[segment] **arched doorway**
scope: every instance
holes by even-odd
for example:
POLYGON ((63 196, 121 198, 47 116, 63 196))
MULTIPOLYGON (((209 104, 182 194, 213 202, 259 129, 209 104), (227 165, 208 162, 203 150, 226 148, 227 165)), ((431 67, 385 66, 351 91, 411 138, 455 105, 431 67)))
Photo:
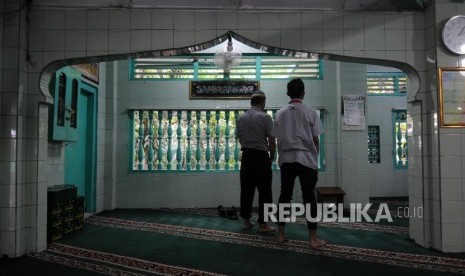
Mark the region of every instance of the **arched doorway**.
MULTIPOLYGON (((222 36, 208 42, 178 49, 171 49, 110 56, 89 58, 79 58, 55 62, 46 67, 41 77, 41 83, 46 84, 50 73, 64 65, 91 62, 106 62, 129 58, 133 59, 140 58, 149 58, 172 57, 180 55, 189 55, 207 49, 225 42, 230 36, 245 45, 259 51, 278 56, 285 56, 304 59, 312 57, 331 62, 361 64, 376 64, 400 69, 407 74, 408 78, 407 98, 414 98, 419 85, 418 76, 416 72, 410 65, 403 63, 391 61, 372 59, 348 57, 329 54, 324 54, 301 51, 290 50, 266 46, 249 40, 233 32, 228 32, 222 36)), ((365 190, 363 196, 356 197, 355 192, 357 190, 355 181, 360 181, 354 176, 358 173, 349 170, 344 173, 340 171, 335 171, 333 176, 327 178, 340 182, 332 182, 332 185, 342 185, 342 178, 349 176, 354 180, 347 187, 348 190, 353 190, 351 201, 368 202, 369 193, 365 190)), ((332 110, 334 118, 338 118, 338 103, 334 101, 332 110)), ((134 108, 141 109, 149 107, 151 103, 142 101, 134 108)), ((178 99, 169 99, 174 104, 170 108, 175 109, 179 109, 184 106, 179 105, 178 99)), ((350 137, 355 141, 360 138, 365 139, 366 134, 350 137)), ((343 158, 338 158, 339 169, 343 171, 343 158)), ((340 84, 341 80, 334 79, 335 82, 340 84)), ((340 74, 340 69, 336 69, 336 74, 340 74)), ((149 207, 153 205, 140 205, 143 207, 149 207)), ((144 177, 138 177, 140 180, 145 181, 144 177)), ((114 116, 121 115, 121 109, 118 114, 114 114, 114 116)), ((337 154, 342 154, 342 148, 337 154)), ((118 135, 117 140, 123 137, 118 135)), ((144 199, 141 201, 148 201, 144 199)))

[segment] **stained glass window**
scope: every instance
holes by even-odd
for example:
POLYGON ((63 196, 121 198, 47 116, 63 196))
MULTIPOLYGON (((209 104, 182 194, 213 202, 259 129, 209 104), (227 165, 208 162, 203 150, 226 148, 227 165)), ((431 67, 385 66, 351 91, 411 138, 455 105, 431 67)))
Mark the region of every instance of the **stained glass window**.
MULTIPOLYGON (((237 171, 240 167, 241 154, 239 141, 235 136, 237 118, 245 110, 131 110, 129 114, 131 130, 130 143, 130 171, 152 171, 156 172, 171 171, 237 171)), ((320 145, 319 167, 324 169, 324 137, 322 134, 320 145)), ((278 169, 276 155, 272 165, 273 169, 278 169)), ((272 118, 277 110, 268 110, 267 112, 272 118)), ((319 117, 323 121, 322 112, 319 117)))
POLYGON ((394 168, 408 168, 408 155, 407 132, 407 114, 406 110, 392 110, 393 117, 393 121, 394 147, 394 168))
MULTIPOLYGON (((175 56, 167 58, 168 57, 136 59, 130 61, 130 75, 131 79, 175 80, 176 79, 180 80, 184 79, 191 80, 213 80, 224 79, 225 75, 222 69, 214 65, 213 56, 201 56, 197 57, 187 56, 175 56)), ((306 79, 321 79, 320 66, 320 61, 317 59, 309 59, 275 56, 244 56, 239 66, 232 68, 228 76, 229 79, 256 80, 267 79, 288 79, 300 77, 306 79)))
POLYGON ((399 73, 393 72, 395 73, 367 73, 367 95, 406 95, 406 86, 407 78, 404 73, 399 73))

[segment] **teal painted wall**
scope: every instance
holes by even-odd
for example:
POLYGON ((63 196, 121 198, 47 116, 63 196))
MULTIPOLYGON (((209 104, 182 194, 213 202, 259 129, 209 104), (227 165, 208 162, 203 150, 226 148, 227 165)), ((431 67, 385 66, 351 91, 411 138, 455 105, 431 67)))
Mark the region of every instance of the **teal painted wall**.
MULTIPOLYGON (((48 186, 67 184, 73 184, 78 186, 78 194, 86 197, 86 211, 91 212, 102 210, 103 201, 100 195, 100 204, 97 204, 97 184, 103 187, 103 169, 98 175, 97 171, 98 167, 103 167, 103 150, 100 151, 100 162, 97 162, 98 158, 98 148, 103 149, 103 138, 98 139, 98 133, 97 129, 101 129, 101 134, 105 134, 103 121, 105 109, 103 104, 99 108, 99 103, 105 103, 104 98, 99 95, 97 88, 105 86, 79 81, 79 88, 78 113, 75 141, 53 141, 49 135, 48 158, 48 186)), ((60 70, 72 75, 76 73, 80 80, 79 73, 75 70, 70 68, 65 68, 60 70)), ((53 132, 53 128, 49 126, 51 134, 53 132)), ((103 189, 99 188, 102 194, 103 189)), ((49 108, 55 108, 54 105, 49 108)))
POLYGON ((78 100, 78 116, 77 141, 69 143, 65 148, 65 184, 75 184, 78 188, 78 195, 85 196, 85 200, 86 212, 95 212, 96 202, 96 155, 97 115, 97 92, 96 88, 86 84, 82 84, 78 100))

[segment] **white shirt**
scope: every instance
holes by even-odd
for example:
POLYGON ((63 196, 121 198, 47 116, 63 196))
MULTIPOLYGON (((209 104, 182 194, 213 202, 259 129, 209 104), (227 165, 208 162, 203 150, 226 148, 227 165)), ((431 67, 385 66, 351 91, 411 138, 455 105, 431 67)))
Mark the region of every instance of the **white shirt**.
POLYGON ((280 167, 284 163, 292 163, 296 162, 313 169, 318 169, 318 152, 312 137, 316 137, 323 133, 321 123, 317 113, 314 109, 306 106, 300 102, 292 102, 281 109, 276 113, 272 135, 277 138, 277 143, 279 158, 278 163, 280 167))
POLYGON ((252 106, 250 110, 247 111, 238 118, 237 122, 237 126, 236 135, 239 139, 242 148, 248 148, 269 151, 268 142, 267 138, 271 136, 271 132, 273 127, 273 123, 271 117, 267 113, 263 111, 258 107, 252 106))

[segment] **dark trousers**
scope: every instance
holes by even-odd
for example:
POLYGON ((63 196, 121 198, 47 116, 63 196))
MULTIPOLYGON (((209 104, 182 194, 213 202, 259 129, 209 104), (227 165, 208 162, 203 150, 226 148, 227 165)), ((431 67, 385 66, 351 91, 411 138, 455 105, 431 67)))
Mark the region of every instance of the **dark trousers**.
MULTIPOLYGON (((315 196, 314 189, 318 180, 317 170, 312 169, 303 165, 299 163, 283 163, 280 168, 281 174, 281 190, 279 199, 279 203, 290 203, 292 199, 293 191, 294 187, 295 179, 298 175, 300 181, 303 200, 303 202, 305 205, 309 202, 311 209, 311 217, 315 218, 317 215, 317 209, 316 200, 315 196)), ((307 228, 315 231, 317 227, 317 223, 307 221, 307 228)), ((278 222, 278 225, 285 225, 285 222, 278 222)))
POLYGON ((240 216, 245 219, 250 219, 251 215, 253 200, 255 192, 255 189, 258 189, 259 213, 258 223, 264 223, 264 203, 272 203, 272 192, 271 190, 272 180, 271 161, 268 152, 260 150, 250 149, 242 149, 242 153, 240 175, 241 190, 240 199, 240 216))

